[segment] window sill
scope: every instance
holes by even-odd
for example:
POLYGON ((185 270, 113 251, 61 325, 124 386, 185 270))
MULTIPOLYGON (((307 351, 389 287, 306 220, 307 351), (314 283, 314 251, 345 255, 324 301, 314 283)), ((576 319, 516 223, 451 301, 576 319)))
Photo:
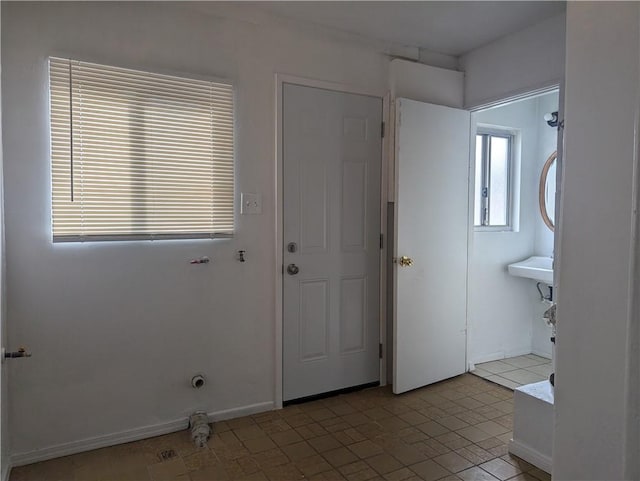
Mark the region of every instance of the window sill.
POLYGON ((517 232, 510 226, 474 226, 474 232, 498 233, 512 233, 517 232))

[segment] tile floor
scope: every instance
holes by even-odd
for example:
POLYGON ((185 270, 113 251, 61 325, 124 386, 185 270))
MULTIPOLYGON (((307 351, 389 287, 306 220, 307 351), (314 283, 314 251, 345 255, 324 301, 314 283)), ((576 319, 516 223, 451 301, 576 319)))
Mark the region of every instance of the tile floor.
POLYGON ((550 476, 525 462, 507 454, 507 443, 511 436, 513 404, 511 391, 475 376, 467 374, 398 396, 387 387, 374 388, 214 424, 214 434, 207 449, 196 449, 185 431, 16 468, 12 472, 10 481, 210 481, 214 480, 283 481, 307 479, 315 481, 364 481, 368 480, 405 481, 496 481, 550 481, 550 476))
POLYGON ((507 358, 502 360, 476 364, 475 369, 470 373, 511 389, 527 384, 538 382, 548 379, 550 374, 553 372, 551 360, 532 354, 522 356, 507 358))

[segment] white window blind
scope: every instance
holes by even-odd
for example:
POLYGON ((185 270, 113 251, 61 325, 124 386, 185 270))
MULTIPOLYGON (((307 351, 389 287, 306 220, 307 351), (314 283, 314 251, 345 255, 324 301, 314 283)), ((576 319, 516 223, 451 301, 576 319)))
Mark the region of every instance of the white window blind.
POLYGON ((166 238, 205 238, 230 236, 234 229, 234 146, 233 87, 227 84, 156 74, 66 59, 50 58, 50 100, 52 179, 52 220, 54 241, 113 240, 166 238))

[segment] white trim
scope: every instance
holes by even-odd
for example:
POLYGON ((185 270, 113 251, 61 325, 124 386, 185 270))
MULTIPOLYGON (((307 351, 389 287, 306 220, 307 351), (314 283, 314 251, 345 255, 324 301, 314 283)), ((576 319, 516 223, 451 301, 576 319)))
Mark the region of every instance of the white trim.
POLYGON ((380 320, 380 340, 383 344, 383 355, 379 363, 379 377, 381 386, 386 384, 386 358, 388 350, 386 343, 386 270, 385 262, 388 233, 386 231, 386 214, 388 194, 387 183, 389 132, 389 116, 390 94, 386 91, 355 86, 338 82, 313 79, 286 74, 275 73, 275 126, 275 190, 276 194, 275 203, 275 313, 275 409, 282 408, 283 396, 283 283, 283 255, 282 251, 283 241, 283 191, 282 180, 283 166, 282 123, 283 119, 282 104, 283 84, 288 83, 346 93, 371 96, 381 99, 383 104, 382 119, 387 128, 381 145, 381 231, 385 239, 384 248, 380 250, 380 320))
POLYGON ((523 89, 519 89, 506 94, 484 100, 474 105, 465 105, 463 108, 472 112, 476 112, 500 106, 538 96, 558 90, 563 82, 560 78, 549 82, 545 82, 536 87, 528 87, 523 89))
MULTIPOLYGON (((630 256, 631 260, 628 297, 628 345, 627 374, 625 394, 625 406, 628 421, 625 430, 626 449, 624 454, 625 474, 627 479, 637 479, 640 475, 640 461, 637 457, 637 453, 640 452, 640 369, 638 369, 638 347, 640 339, 640 330, 638 320, 640 312, 637 294, 639 288, 640 268, 638 242, 640 235, 640 224, 638 218, 638 208, 640 201, 639 161, 640 137, 640 89, 636 94, 636 106, 634 126, 634 141, 632 199, 632 204, 634 208, 632 218, 632 239, 630 256)), ((561 150, 558 155, 563 155, 561 150)))
POLYGON ((550 352, 544 352, 540 350, 536 349, 532 349, 532 350, 531 354, 551 360, 552 358, 552 353, 550 352))
POLYGON ((511 439, 509 443, 508 451, 530 463, 549 474, 551 474, 552 466, 552 459, 527 445, 517 440, 511 439))
MULTIPOLYGON (((15 467, 96 449, 139 440, 183 430, 188 427, 188 418, 184 417, 175 420, 119 432, 56 445, 37 450, 13 454, 10 460, 10 466, 15 467)), ((209 421, 219 421, 249 415, 274 409, 274 403, 271 401, 208 413, 209 421)))
MULTIPOLYGON (((398 133, 401 125, 401 98, 394 97, 393 102, 393 135, 392 150, 390 154, 392 161, 392 174, 390 174, 391 181, 389 186, 390 192, 390 197, 394 203, 394 224, 392 234, 394 238, 393 244, 394 248, 392 255, 392 259, 398 255, 398 192, 399 164, 397 160, 399 157, 398 133)), ((397 384, 397 368, 398 362, 397 341, 398 337, 397 330, 397 309, 398 285, 396 263, 392 264, 393 274, 392 297, 392 320, 393 342, 392 379, 392 390, 395 395, 395 388, 397 384)))
POLYGON ((488 362, 505 360, 505 359, 527 355, 532 353, 530 348, 524 348, 523 349, 505 352, 492 353, 475 357, 469 361, 469 365, 473 364, 475 365, 488 362))
MULTIPOLYGON (((520 179, 516 179, 516 171, 520 171, 516 156, 517 146, 521 141, 520 129, 517 129, 475 122, 475 132, 470 133, 470 150, 475 155, 477 148, 477 136, 488 136, 487 142, 482 141, 482 156, 481 169, 482 173, 481 190, 488 188, 488 198, 481 203, 489 208, 489 217, 485 221, 490 222, 491 189, 490 190, 491 167, 490 153, 492 137, 504 138, 508 139, 508 150, 506 166, 507 174, 507 200, 506 225, 479 224, 475 225, 475 176, 475 160, 474 158, 473 189, 469 188, 469 196, 473 190, 474 203, 473 208, 469 213, 475 232, 518 232, 514 225, 515 212, 519 210, 519 202, 515 202, 514 187, 520 179), (471 140, 475 146, 471 149, 471 140)), ((485 214, 481 213, 481 219, 485 214)))
POLYGON ((475 173, 476 169, 475 146, 475 136, 477 128, 477 121, 474 113, 470 111, 469 124, 469 156, 467 176, 467 183, 468 187, 467 198, 468 209, 467 216, 467 233, 466 270, 465 289, 466 287, 465 326, 465 361, 468 371, 475 370, 475 364, 483 361, 470 359, 471 348, 474 334, 473 327, 471 320, 471 294, 472 286, 471 282, 473 249, 474 245, 475 231, 474 223, 475 203, 475 173))
POLYGON ((275 387, 275 405, 277 409, 281 409, 283 405, 283 281, 283 254, 282 250, 283 244, 283 186, 281 180, 283 169, 282 121, 283 117, 282 107, 283 99, 283 89, 284 77, 275 73, 275 112, 276 116, 275 127, 275 161, 276 165, 275 172, 275 240, 275 317, 275 373, 274 377, 275 387))
MULTIPOLYGON (((321 80, 286 74, 276 73, 276 84, 280 86, 285 83, 290 83, 303 86, 311 87, 339 92, 370 96, 383 99, 388 95, 387 91, 380 90, 346 84, 339 82, 321 80)), ((281 88, 277 89, 281 92, 281 88)), ((281 116, 278 120, 282 120, 281 116)), ((279 124, 277 127, 281 127, 279 124)))
POLYGON ((8 460, 3 460, 2 467, 2 472, 0 476, 1 481, 9 481, 9 479, 12 467, 13 467, 12 463, 8 460))
POLYGON ((210 422, 216 422, 250 415, 272 410, 276 408, 273 401, 264 401, 266 402, 257 403, 229 409, 207 413, 210 422))
POLYGON ((388 383, 387 376, 387 366, 388 352, 390 352, 389 341, 387 338, 387 326, 388 322, 387 315, 387 251, 389 239, 387 229, 387 218, 388 210, 387 206, 389 197, 388 188, 388 178, 389 170, 388 165, 390 157, 388 153, 390 142, 390 92, 387 92, 382 99, 383 103, 382 120, 385 126, 381 147, 380 208, 380 231, 383 236, 383 246, 380 250, 380 255, 379 262, 380 266, 379 293, 379 312, 380 332, 379 341, 382 345, 382 355, 379 360, 380 366, 380 385, 384 386, 388 383))

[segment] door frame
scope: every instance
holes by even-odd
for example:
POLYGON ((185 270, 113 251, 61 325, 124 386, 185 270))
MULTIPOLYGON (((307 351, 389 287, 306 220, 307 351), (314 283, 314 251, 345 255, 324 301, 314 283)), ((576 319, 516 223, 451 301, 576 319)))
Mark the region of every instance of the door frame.
POLYGON ((388 233, 386 227, 387 217, 389 157, 389 142, 390 138, 389 119, 390 91, 382 89, 378 90, 330 81, 307 78, 288 74, 276 73, 275 80, 275 193, 275 316, 275 409, 281 409, 283 404, 283 285, 283 224, 284 220, 283 203, 283 112, 282 108, 284 84, 288 83, 308 87, 317 88, 339 92, 371 96, 382 100, 382 119, 385 125, 385 131, 381 146, 380 227, 384 239, 383 246, 379 251, 380 282, 379 287, 379 328, 380 342, 383 346, 382 356, 379 360, 379 371, 380 385, 387 385, 386 363, 388 350, 386 335, 386 308, 387 304, 386 291, 387 287, 386 278, 387 273, 386 258, 388 233))

